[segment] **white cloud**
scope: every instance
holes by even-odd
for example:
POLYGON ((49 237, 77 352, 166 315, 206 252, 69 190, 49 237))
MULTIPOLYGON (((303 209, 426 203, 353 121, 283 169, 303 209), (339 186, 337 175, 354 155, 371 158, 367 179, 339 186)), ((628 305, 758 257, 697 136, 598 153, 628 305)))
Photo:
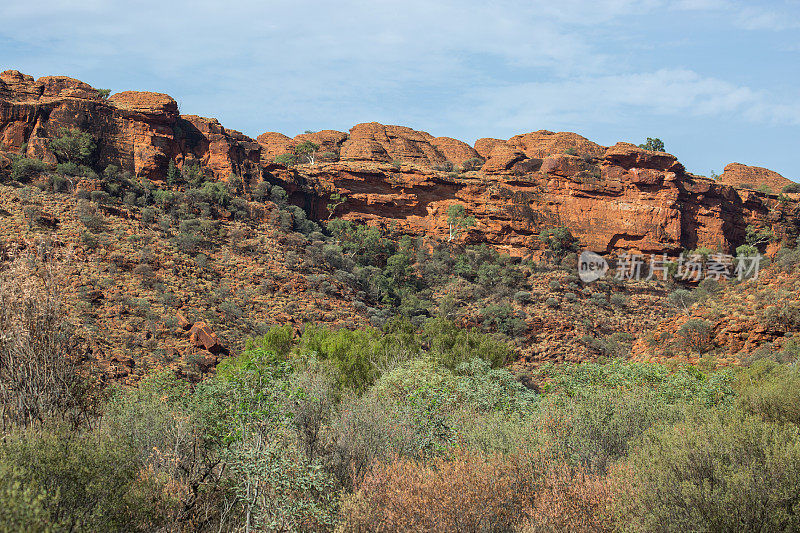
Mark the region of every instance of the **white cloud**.
POLYGON ((741 118, 747 122, 800 125, 800 101, 777 102, 770 94, 709 77, 704 77, 693 71, 678 69, 663 69, 654 72, 604 76, 546 82, 535 82, 479 89, 468 95, 474 105, 473 120, 504 128, 516 128, 520 131, 555 124, 614 123, 643 113, 661 115, 727 117, 741 118))

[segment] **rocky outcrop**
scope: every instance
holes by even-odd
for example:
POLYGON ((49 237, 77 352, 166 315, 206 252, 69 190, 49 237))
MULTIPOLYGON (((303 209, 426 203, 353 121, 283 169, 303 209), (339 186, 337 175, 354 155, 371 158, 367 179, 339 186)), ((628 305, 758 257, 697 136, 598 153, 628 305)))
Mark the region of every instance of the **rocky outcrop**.
POLYGON ((290 152, 294 144, 291 138, 281 133, 275 132, 264 132, 255 139, 261 147, 261 162, 265 165, 271 164, 277 156, 290 152))
POLYGON ((359 124, 350 129, 350 138, 342 144, 341 158, 353 160, 388 161, 397 161, 417 164, 422 166, 431 167, 440 166, 448 160, 431 142, 435 138, 427 132, 417 131, 407 127, 381 124, 374 122, 359 124))
MULTIPOLYGON (((0 73, 0 149, 57 162, 48 145, 66 127, 91 133, 98 146, 92 164, 100 170, 110 163, 152 181, 164 178, 170 160, 181 166, 198 164, 219 180, 236 173, 251 184, 265 178, 289 191, 291 201, 308 209, 313 218, 325 220, 332 190, 347 196, 347 201, 337 208, 337 216, 417 234, 447 236, 447 208, 455 202, 464 205, 477 224, 463 235, 466 242, 486 244, 522 256, 542 246, 537 237, 542 228, 568 226, 584 246, 603 253, 625 250, 660 253, 702 246, 730 250, 743 242, 746 225, 769 226, 779 236, 796 235, 800 225, 796 201, 735 187, 744 180, 779 188, 789 181, 769 170, 730 164, 719 181, 693 176, 670 154, 645 150, 625 142, 606 148, 574 133, 541 130, 503 139, 481 138, 472 147, 458 140, 400 126, 371 123, 357 124, 347 133, 330 129, 291 137, 268 131, 254 140, 234 130, 227 130, 216 119, 180 114, 174 98, 160 93, 125 91, 105 99, 91 86, 68 77, 45 77, 37 80, 13 70, 0 73), (286 168, 273 162, 276 156, 289 152, 306 140, 319 145, 317 164, 286 168), (487 160, 479 172, 453 172, 476 156, 487 160)), ((0 169, 7 173, 10 157, 0 157, 0 169)))
MULTIPOLYGON (((541 248, 538 233, 546 227, 568 226, 583 246, 604 254, 628 249, 648 253, 674 253, 703 246, 730 251, 743 242, 747 225, 768 226, 780 236, 796 230, 800 214, 796 203, 781 203, 765 194, 741 190, 687 173, 673 155, 648 151, 624 142, 603 150, 601 157, 555 153, 542 158, 528 158, 524 152, 507 144, 496 143, 479 176, 464 173, 456 177, 445 172, 351 161, 302 169, 295 183, 283 183, 289 190, 337 191, 349 197, 345 205, 338 208, 337 215, 354 221, 387 227, 392 226, 403 232, 447 237, 447 207, 460 202, 476 220, 476 225, 465 236, 466 243, 484 242, 514 255, 527 255, 541 248)), ((312 216, 327 219, 325 195, 312 203, 312 216)))
POLYGON ((318 152, 323 153, 329 152, 338 156, 341 149, 342 145, 349 137, 348 133, 334 130, 323 130, 318 132, 300 134, 294 137, 293 141, 296 145, 306 141, 309 141, 319 146, 318 152))
POLYGON ((573 152, 577 155, 595 157, 600 157, 604 154, 605 148, 577 134, 570 132, 562 132, 556 133, 546 130, 540 130, 535 132, 515 136, 506 141, 509 146, 519 149, 529 158, 543 158, 550 155, 564 153, 568 151, 573 152))
POLYGON ((430 141, 432 146, 436 148, 448 161, 460 167, 467 161, 471 159, 480 158, 480 154, 473 148, 466 143, 449 137, 436 137, 430 141))
POLYGON ((476 151, 482 158, 487 159, 490 155, 495 146, 500 145, 507 145, 506 141, 501 139, 491 138, 481 138, 476 141, 474 147, 476 151))
POLYGON ((217 336, 205 322, 198 322, 193 325, 189 331, 189 340, 192 345, 199 348, 202 348, 212 353, 220 353, 224 351, 224 349, 221 345, 217 336))
POLYGON ((501 172, 511 170, 515 164, 526 159, 525 153, 506 144, 497 144, 491 150, 485 163, 482 168, 483 172, 492 173, 501 172))
POLYGON ((718 178, 719 182, 729 185, 756 189, 765 187, 771 192, 778 194, 785 186, 795 183, 780 174, 771 170, 765 168, 753 166, 749 166, 738 163, 731 163, 726 166, 723 173, 718 178))
POLYGON ((90 133, 98 146, 92 162, 99 169, 113 163, 137 176, 158 180, 164 178, 170 160, 175 160, 180 168, 186 161, 195 161, 203 165, 216 177, 223 178, 232 173, 243 175, 259 174, 260 147, 257 143, 238 132, 225 130, 215 119, 179 115, 177 103, 170 96, 159 93, 131 91, 116 93, 106 100, 88 84, 64 76, 49 76, 35 80, 16 71, 5 71, 0 76, 0 148, 17 153, 24 147, 26 156, 56 163, 56 157, 49 148, 50 140, 60 135, 64 129, 75 129, 90 133))

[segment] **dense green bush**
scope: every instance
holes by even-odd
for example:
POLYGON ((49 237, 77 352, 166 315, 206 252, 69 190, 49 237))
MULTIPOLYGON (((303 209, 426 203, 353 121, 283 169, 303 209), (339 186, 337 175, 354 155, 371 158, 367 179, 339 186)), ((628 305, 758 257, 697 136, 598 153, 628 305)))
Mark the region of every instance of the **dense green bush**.
POLYGON ((93 137, 90 133, 85 132, 75 129, 62 128, 58 137, 51 139, 49 143, 49 147, 57 157, 59 161, 65 163, 84 164, 88 164, 96 148, 96 144, 93 137))
POLYGON ((800 487, 796 481, 800 475, 800 443, 797 427, 774 425, 757 419, 721 410, 699 412, 674 426, 658 427, 647 433, 641 444, 631 455, 625 469, 620 472, 628 489, 619 498, 623 523, 628 523, 633 531, 663 532, 702 531, 793 531, 800 528, 800 487))
POLYGON ((736 387, 739 394, 739 402, 745 411, 758 415, 768 421, 775 422, 790 422, 800 426, 800 374, 796 367, 779 364, 773 361, 763 360, 756 362, 748 369, 739 373, 736 387))
POLYGON ((711 323, 704 319, 691 318, 684 323, 678 330, 678 335, 685 346, 691 350, 702 353, 710 348, 713 337, 713 329, 711 323))
POLYGON ((72 531, 151 531, 165 521, 164 513, 169 503, 161 485, 156 479, 140 471, 131 448, 100 436, 75 434, 64 428, 46 427, 7 436, 0 446, 0 494, 4 495, 3 509, 0 513, 0 528, 9 531, 35 530, 72 531))
POLYGON ((23 182, 29 181, 33 177, 49 169, 51 166, 38 159, 21 158, 13 162, 10 176, 12 180, 23 182))
POLYGON ((578 240, 574 237, 569 229, 565 227, 560 227, 542 230, 539 235, 539 239, 545 246, 549 250, 559 257, 563 257, 572 252, 577 252, 579 243, 578 240))

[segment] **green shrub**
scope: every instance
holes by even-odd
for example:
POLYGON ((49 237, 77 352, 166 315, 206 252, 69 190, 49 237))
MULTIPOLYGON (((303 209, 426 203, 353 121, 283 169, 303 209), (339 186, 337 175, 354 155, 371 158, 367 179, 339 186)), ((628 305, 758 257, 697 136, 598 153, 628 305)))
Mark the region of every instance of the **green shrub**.
POLYGON ((485 162, 482 158, 470 158, 463 162, 462 166, 462 170, 466 172, 467 171, 477 171, 482 167, 485 162))
POLYGON ((79 164, 87 164, 95 150, 96 146, 93 136, 89 133, 74 129, 61 128, 59 137, 50 140, 49 146, 60 162, 79 164))
POLYGON ((290 153, 282 154, 275 157, 274 160, 275 163, 288 167, 293 166, 297 164, 297 155, 290 153))
POLYGON ((515 337, 524 333, 527 329, 525 321, 508 303, 500 304, 488 305, 480 311, 481 320, 484 328, 502 333, 511 337, 515 337))
POLYGON ((560 257, 565 257, 568 253, 577 251, 579 242, 571 233, 569 229, 565 227, 557 227, 559 228, 546 229, 542 230, 539 235, 539 239, 545 246, 549 250, 560 257))
POLYGON ((460 364, 478 358, 486 361, 494 368, 499 368, 510 362, 513 355, 512 351, 506 343, 498 340, 489 335, 472 330, 461 328, 446 319, 439 318, 429 320, 425 324, 422 340, 430 346, 429 351, 436 361, 447 368, 454 368, 460 364))
POLYGON ((228 205, 231 200, 231 194, 223 184, 218 182, 206 182, 201 190, 202 194, 208 201, 224 207, 228 205))
POLYGON ((31 159, 23 158, 17 160, 12 163, 12 168, 10 176, 12 180, 23 182, 29 181, 33 177, 49 169, 51 166, 38 159, 31 159))
POLYGON ((681 419, 681 409, 661 401, 657 394, 644 387, 636 387, 628 390, 620 389, 588 389, 573 397, 547 396, 542 400, 537 415, 552 443, 552 452, 559 459, 575 465, 580 465, 592 472, 605 473, 612 463, 627 456, 629 449, 645 431, 657 424, 681 419))
POLYGON ((792 184, 788 184, 782 188, 782 192, 785 193, 796 193, 800 192, 800 183, 790 183, 792 184))
POLYGON ((620 308, 624 308, 628 306, 628 301, 625 295, 618 293, 613 293, 610 298, 610 302, 612 306, 620 308))
POLYGON ((590 348, 604 356, 613 358, 626 357, 630 354, 631 346, 634 339, 630 334, 622 332, 618 332, 606 337, 596 337, 589 335, 582 337, 581 341, 590 348))
POLYGON ((622 523, 628 523, 633 531, 671 532, 692 531, 708 532, 725 531, 793 531, 800 528, 800 486, 796 481, 800 475, 800 441, 796 427, 775 425, 725 410, 698 413, 672 427, 657 428, 648 433, 620 472, 627 489, 618 498, 622 523))
POLYGON ((653 138, 647 137, 645 144, 640 144, 639 147, 640 148, 647 150, 659 152, 665 152, 665 147, 664 142, 658 138, 653 138))
POLYGON ((682 325, 677 332, 684 345, 691 350, 701 353, 705 352, 711 347, 713 338, 713 331, 712 324, 707 320, 703 319, 691 318, 682 325))
POLYGON ((528 291, 519 291, 514 294, 514 299, 521 304, 529 304, 532 300, 532 294, 528 291))
POLYGON ((769 360, 756 361, 749 369, 741 371, 737 377, 737 389, 739 393, 739 402, 746 412, 758 415, 770 422, 790 422, 800 426, 800 374, 796 367, 783 365, 769 360))
POLYGON ((0 446, 0 493, 8 496, 0 513, 1 527, 5 530, 34 530, 33 525, 38 522, 43 531, 152 531, 165 521, 166 496, 154 478, 146 473, 140 472, 131 449, 125 445, 101 436, 76 435, 67 430, 49 427, 8 436, 0 446), (24 524, 24 529, 15 529, 12 524, 24 524))

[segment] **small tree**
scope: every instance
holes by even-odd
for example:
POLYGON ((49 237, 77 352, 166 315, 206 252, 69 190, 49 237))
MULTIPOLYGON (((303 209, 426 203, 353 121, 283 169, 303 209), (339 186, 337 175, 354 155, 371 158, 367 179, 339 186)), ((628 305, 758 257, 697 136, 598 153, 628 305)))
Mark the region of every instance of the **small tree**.
POLYGON ((578 249, 578 240, 573 236, 568 228, 564 227, 560 227, 541 230, 539 236, 539 240, 544 243, 548 250, 552 251, 556 255, 560 257, 566 256, 569 252, 576 252, 578 249))
POLYGON ((475 218, 471 216, 466 216, 466 212, 464 206, 460 204, 454 204, 449 206, 446 212, 448 218, 449 234, 448 241, 451 241, 458 237, 465 228, 472 227, 475 225, 475 218))
POLYGON ((174 160, 170 160, 167 171, 166 178, 167 183, 171 185, 175 184, 178 180, 179 174, 175 164, 174 160))
POLYGON ((77 364, 72 353, 72 326, 68 320, 68 309, 63 294, 66 269, 60 262, 44 261, 30 254, 17 259, 0 274, 0 375, 0 405, 3 425, 26 426, 52 418, 62 418, 74 423, 85 413, 86 383, 77 370, 77 364))
POLYGON ((50 148, 61 162, 70 162, 78 164, 87 164, 89 159, 96 149, 96 145, 94 139, 91 134, 74 129, 61 128, 59 137, 50 140, 49 144, 50 148))
POLYGON ((696 352, 702 353, 711 347, 713 338, 713 328, 711 323, 704 319, 699 319, 693 318, 686 321, 678 330, 678 335, 683 341, 684 345, 696 352))
POLYGON ((295 147, 294 151, 300 160, 308 163, 314 166, 316 159, 316 154, 320 147, 319 145, 310 141, 304 141, 295 147))
POLYGON ((342 205, 347 201, 347 196, 341 195, 337 192, 333 192, 330 196, 331 202, 327 204, 328 215, 327 220, 330 220, 333 216, 337 208, 342 205))
POLYGON ((284 153, 286 154, 281 154, 275 157, 274 160, 275 163, 288 167, 292 166, 297 164, 297 156, 292 153, 284 153))
POLYGON ((754 247, 771 242, 774 238, 774 233, 768 228, 764 228, 757 230, 753 225, 748 225, 746 228, 746 240, 747 244, 754 247))
POLYGON ((640 148, 651 151, 661 152, 665 152, 665 147, 664 143, 661 139, 657 138, 652 138, 648 137, 645 143, 639 145, 639 149, 640 148))

